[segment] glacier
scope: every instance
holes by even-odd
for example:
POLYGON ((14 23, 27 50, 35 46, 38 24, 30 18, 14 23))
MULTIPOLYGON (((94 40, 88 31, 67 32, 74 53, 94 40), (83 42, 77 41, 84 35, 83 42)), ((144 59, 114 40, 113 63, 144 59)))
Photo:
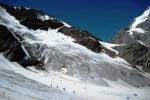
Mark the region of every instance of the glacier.
MULTIPOLYGON (((20 24, 20 22, 8 13, 4 8, 0 7, 0 24, 6 27, 21 44, 21 46, 28 58, 34 57, 43 62, 45 66, 42 66, 44 70, 39 70, 34 66, 29 66, 25 68, 15 62, 12 62, 5 58, 3 54, 4 53, 0 54, 0 94, 2 100, 63 100, 98 100, 99 98, 103 100, 108 100, 113 98, 113 100, 149 100, 150 90, 150 78, 146 77, 146 73, 141 72, 129 66, 132 66, 123 59, 117 56, 113 58, 103 52, 98 53, 94 52, 79 44, 74 42, 75 40, 74 38, 67 36, 60 32, 58 32, 58 29, 53 29, 49 28, 47 31, 38 29, 36 30, 29 29, 26 27, 20 24), (23 41, 20 40, 19 37, 23 37, 23 41)), ((114 52, 119 53, 111 47, 117 46, 99 41, 105 47, 114 52)), ((70 27, 69 25, 65 23, 66 27, 70 27)))

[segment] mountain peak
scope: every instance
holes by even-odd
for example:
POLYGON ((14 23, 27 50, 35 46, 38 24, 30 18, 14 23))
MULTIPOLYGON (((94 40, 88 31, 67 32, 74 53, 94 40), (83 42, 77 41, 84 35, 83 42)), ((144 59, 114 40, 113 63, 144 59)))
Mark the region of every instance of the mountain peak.
POLYGON ((147 21, 150 16, 150 7, 148 7, 144 12, 143 14, 138 17, 136 17, 134 21, 131 25, 129 31, 128 31, 130 35, 133 35, 134 32, 140 33, 144 33, 144 30, 140 28, 138 28, 138 25, 145 22, 146 21, 147 21))
POLYGON ((150 39, 150 34, 149 36, 150 32, 150 7, 148 7, 144 12, 143 14, 135 18, 131 25, 128 26, 130 27, 120 30, 122 31, 119 31, 115 37, 110 40, 111 43, 122 44, 128 44, 133 43, 133 42, 138 40, 139 41, 144 42, 142 43, 147 45, 146 46, 150 47, 150 43, 149 45, 150 39))

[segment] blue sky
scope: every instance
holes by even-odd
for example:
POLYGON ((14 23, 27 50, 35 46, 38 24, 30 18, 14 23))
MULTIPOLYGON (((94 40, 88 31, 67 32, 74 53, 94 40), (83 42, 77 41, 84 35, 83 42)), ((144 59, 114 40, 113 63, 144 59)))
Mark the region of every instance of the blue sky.
POLYGON ((40 9, 48 13, 49 15, 54 16, 68 23, 73 26, 83 30, 86 30, 92 33, 93 35, 98 37, 105 41, 109 40, 112 36, 114 36, 117 31, 129 25, 132 20, 137 16, 138 16, 143 13, 144 10, 149 6, 150 6, 150 0, 0 0, 0 2, 8 3, 8 4, 12 5, 25 6, 27 7, 40 9))

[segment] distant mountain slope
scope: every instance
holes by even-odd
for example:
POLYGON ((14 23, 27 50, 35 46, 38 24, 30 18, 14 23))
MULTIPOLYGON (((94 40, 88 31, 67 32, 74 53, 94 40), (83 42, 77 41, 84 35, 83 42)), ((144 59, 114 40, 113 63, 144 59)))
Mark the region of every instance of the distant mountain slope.
POLYGON ((125 59, 131 64, 136 68, 138 67, 139 68, 143 69, 145 71, 149 72, 150 70, 150 55, 149 57, 150 51, 150 8, 147 8, 144 13, 140 16, 136 18, 135 19, 131 25, 129 27, 122 30, 117 33, 116 36, 109 41, 111 43, 121 44, 125 44, 125 46, 116 47, 119 53, 119 56, 125 59))
POLYGON ((111 43, 121 44, 124 43, 131 43, 135 41, 140 41, 145 44, 146 44, 146 46, 150 47, 150 8, 147 8, 145 12, 140 16, 134 19, 133 23, 127 28, 124 29, 118 32, 115 37, 110 40, 111 43))
POLYGON ((123 46, 118 46, 114 48, 120 53, 117 55, 123 58, 131 64, 132 64, 132 66, 140 70, 142 69, 143 70, 147 72, 150 72, 150 48, 149 48, 142 44, 138 42, 134 42, 134 43, 123 46))

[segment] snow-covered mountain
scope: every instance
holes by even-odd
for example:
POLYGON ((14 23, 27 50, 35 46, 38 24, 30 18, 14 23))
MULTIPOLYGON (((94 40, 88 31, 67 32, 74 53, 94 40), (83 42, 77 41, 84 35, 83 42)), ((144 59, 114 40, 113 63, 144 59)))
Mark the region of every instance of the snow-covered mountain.
POLYGON ((126 44, 126 46, 117 47, 117 49, 119 53, 120 51, 119 56, 125 59, 131 64, 135 67, 137 67, 144 70, 148 72, 150 71, 150 39, 150 7, 148 7, 144 12, 143 14, 136 18, 134 20, 130 26, 129 27, 122 30, 118 32, 118 33, 115 37, 110 40, 111 43, 120 44, 126 44))
POLYGON ((113 99, 114 100, 149 100, 150 82, 150 78, 148 73, 133 68, 132 65, 122 58, 119 57, 120 53, 119 49, 113 49, 125 45, 119 45, 102 42, 101 40, 91 35, 89 32, 76 29, 68 24, 53 17, 48 16, 48 14, 38 10, 21 7, 12 7, 5 5, 1 4, 0 9, 0 74, 2 78, 0 81, 0 95, 3 100, 20 100, 21 97, 24 100, 99 100, 100 98, 103 100, 113 99), (20 95, 20 98, 17 98, 17 95, 20 95), (42 94, 37 96, 37 93, 42 94), (11 80, 12 77, 15 80, 11 80), (34 80, 33 82, 30 80, 34 80))
POLYGON ((150 7, 148 7, 144 12, 143 14, 136 18, 134 20, 129 27, 126 28, 119 31, 115 37, 110 40, 111 43, 121 44, 122 43, 131 43, 135 41, 139 41, 146 45, 146 46, 150 47, 150 43, 149 45, 150 41, 150 7))

